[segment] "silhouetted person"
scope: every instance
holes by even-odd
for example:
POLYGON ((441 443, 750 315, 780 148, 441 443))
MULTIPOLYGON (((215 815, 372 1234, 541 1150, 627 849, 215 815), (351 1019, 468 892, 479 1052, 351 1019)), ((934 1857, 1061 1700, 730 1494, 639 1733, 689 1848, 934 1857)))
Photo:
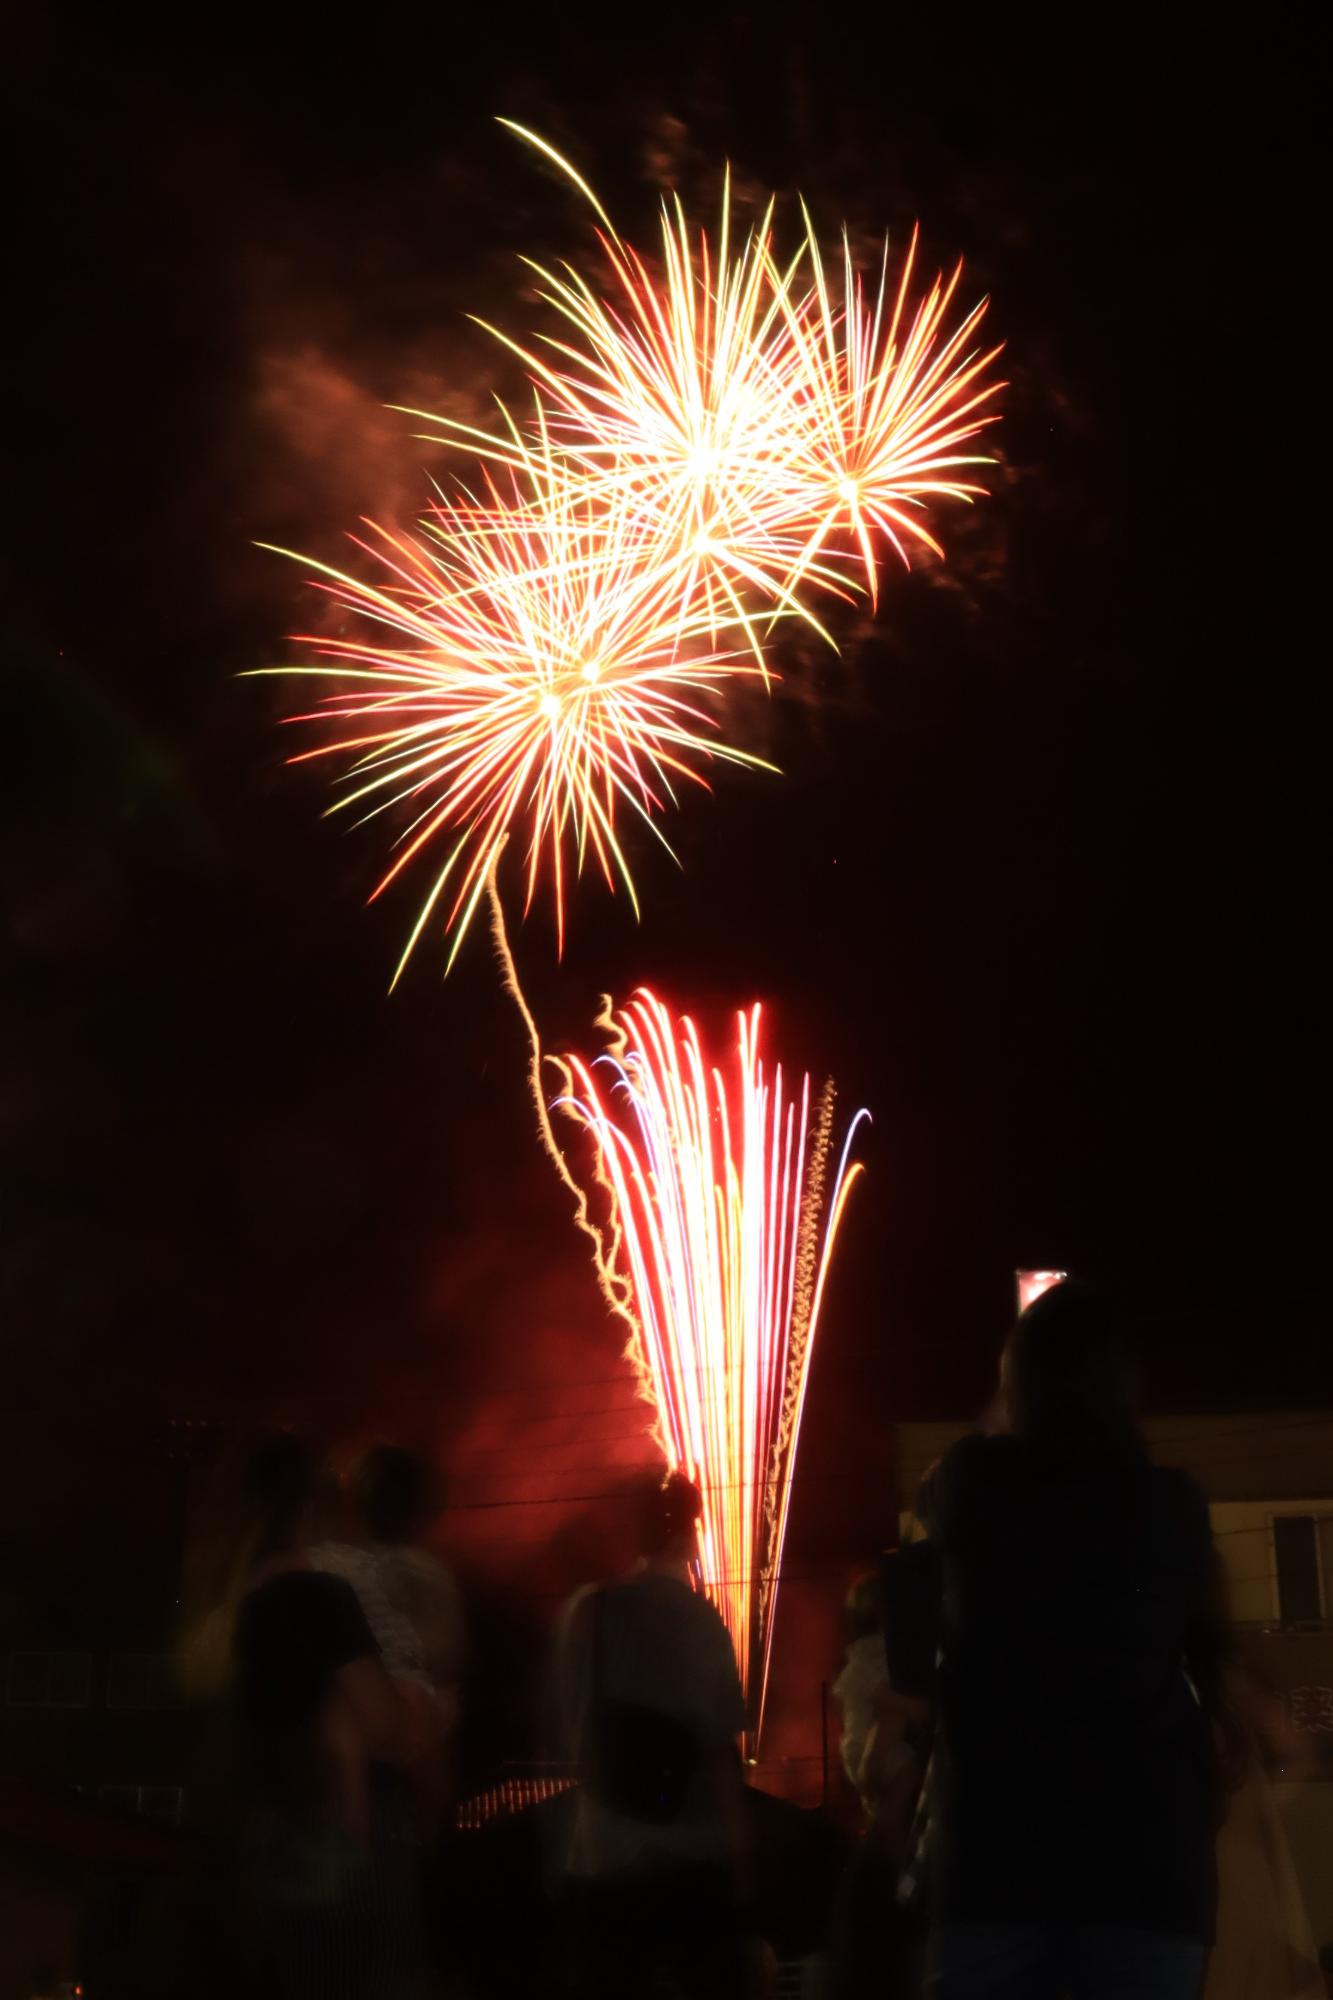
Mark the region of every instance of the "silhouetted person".
POLYGON ((311 1552, 316 1565, 344 1578, 353 1587, 409 1717, 416 1764, 430 1808, 429 1823, 421 1826, 423 1878, 437 1958, 449 1955, 456 1916, 451 1858, 453 1809, 456 1794, 454 1746, 460 1715, 465 1643, 461 1596, 451 1571, 424 1543, 443 1501, 436 1469, 424 1459, 401 1447, 380 1443, 365 1453, 351 1478, 350 1540, 324 1541, 311 1552))
POLYGON ((844 1664, 831 1689, 841 1715, 840 1755, 845 1774, 856 1792, 867 1824, 884 1819, 907 1820, 914 1772, 918 1780, 923 1759, 918 1705, 909 1702, 891 1688, 883 1618, 883 1601, 878 1575, 870 1574, 858 1579, 849 1592, 844 1611, 847 1638, 844 1664))
POLYGON ((930 1991, 944 2000, 1059 2000, 1140 1994, 1194 2000, 1201 1986, 1212 1919, 1214 1792, 1206 1702, 1214 1697, 1221 1647, 1214 1602, 1211 1533, 1205 1499, 1185 1474, 1150 1465, 1134 1423, 1132 1373, 1107 1308, 1087 1289, 1069 1282, 1047 1292, 1024 1313, 1006 1347, 1000 1376, 1012 1434, 967 1437, 946 1454, 934 1482, 933 1510, 944 1584, 930 1862, 937 1917, 930 1991))
POLYGON ((215 1612, 213 1638, 227 1640, 230 1694, 250 1792, 243 1858, 242 1927, 247 1992, 269 2000, 398 2000, 418 1991, 422 1954, 418 1881, 403 1831, 411 1749, 403 1712, 357 1598, 345 1581, 310 1567, 309 1550, 313 1485, 309 1460, 297 1439, 279 1434, 258 1444, 245 1466, 239 1515, 232 1527, 231 1593, 215 1612))
POLYGON ((683 1476, 673 1475, 646 1496, 641 1524, 641 1559, 628 1577, 579 1593, 566 1609, 558 1641, 555 1677, 561 1718, 580 1784, 567 1868, 579 1994, 623 1997, 651 1993, 656 1975, 675 1981, 668 1990, 690 1996, 735 1996, 744 1990, 747 1956, 740 1926, 744 1869, 742 1780, 737 1742, 747 1718, 731 1641, 717 1610, 690 1584, 701 1496, 683 1476))
POLYGON ((1286 1779, 1311 1775, 1316 1764, 1311 1739, 1295 1728, 1284 1703, 1234 1660, 1229 1663, 1217 1732, 1221 1765, 1227 1780, 1226 1812, 1217 1837, 1218 1893, 1217 1936, 1209 1961, 1204 2000, 1323 2000, 1326 1992, 1302 1891, 1275 1794, 1271 1775, 1279 1771, 1286 1779))
POLYGON ((895 1894, 926 1758, 928 1703, 905 1696, 891 1686, 884 1623, 884 1597, 879 1577, 873 1573, 856 1580, 845 1604, 846 1656, 832 1690, 842 1721, 840 1750, 843 1769, 859 1800, 862 1823, 840 1887, 836 1915, 837 1994, 841 2000, 894 2000, 900 1994, 920 1992, 919 1921, 900 1908, 895 1894))
POLYGON ((423 1459, 400 1447, 381 1445, 368 1450, 357 1469, 352 1489, 363 1543, 372 1559, 376 1581, 394 1623, 385 1643, 386 1664, 394 1672, 421 1679, 453 1715, 456 1711, 464 1658, 464 1627, 460 1594, 451 1571, 424 1543, 442 1503, 437 1474, 423 1459))

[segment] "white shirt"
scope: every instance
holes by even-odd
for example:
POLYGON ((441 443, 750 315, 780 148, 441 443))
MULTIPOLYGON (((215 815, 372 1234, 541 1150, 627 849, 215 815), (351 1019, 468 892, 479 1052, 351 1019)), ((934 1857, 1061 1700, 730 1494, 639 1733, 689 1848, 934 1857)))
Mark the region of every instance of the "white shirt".
MULTIPOLYGON (((730 1637, 718 1613, 707 1599, 676 1577, 646 1567, 611 1585, 579 1591, 564 1609, 557 1639, 556 1694, 568 1749, 578 1762, 589 1704, 597 1698, 635 1704, 686 1726, 704 1757, 734 1745, 747 1720, 730 1637)), ((630 1819, 580 1792, 567 1868, 570 1874, 584 1878, 649 1872, 674 1863, 726 1865, 731 1837, 722 1819, 713 1774, 702 1764, 688 1779, 679 1815, 667 1824, 630 1819)))
POLYGON ((884 1641, 881 1634, 873 1633, 854 1640, 847 1647, 846 1662, 831 1688, 842 1713, 841 1757, 848 1778, 859 1791, 863 1764, 880 1699, 890 1686, 884 1641))
POLYGON ((343 1578, 354 1589, 389 1674, 415 1681, 442 1694, 453 1689, 461 1675, 463 1646, 461 1605, 457 1587, 448 1569, 431 1553, 405 1545, 360 1545, 328 1541, 310 1549, 312 1566, 343 1578))

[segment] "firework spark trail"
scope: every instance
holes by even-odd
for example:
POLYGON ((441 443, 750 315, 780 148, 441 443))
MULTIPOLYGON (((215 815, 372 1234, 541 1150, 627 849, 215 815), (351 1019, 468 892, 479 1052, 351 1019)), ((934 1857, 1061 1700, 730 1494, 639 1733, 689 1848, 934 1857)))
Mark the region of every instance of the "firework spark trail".
POLYGON ((832 1095, 826 1091, 811 1133, 809 1079, 789 1093, 781 1069, 765 1063, 760 1006, 737 1015, 734 1054, 728 1065, 711 1064, 690 1018, 676 1019, 643 988, 615 1019, 624 1044, 620 1055, 566 1063, 572 1087, 564 1105, 594 1139, 599 1174, 610 1191, 620 1240, 614 1261, 628 1286, 647 1379, 670 1460, 699 1484, 704 1499, 699 1543, 702 1575, 732 1635, 757 1739, 762 1724, 780 1567, 802 1410, 826 1278, 848 1195, 862 1168, 848 1164, 848 1149, 863 1112, 852 1123, 823 1219, 819 1213, 832 1129, 832 1095))
MULTIPOLYGON (((835 1091, 831 1078, 824 1089, 810 1158, 796 1281, 796 1296, 784 1397, 774 1460, 785 1469, 785 1477, 775 1483, 776 1521, 770 1537, 768 1567, 761 1580, 772 1601, 777 1596, 778 1568, 785 1541, 795 1458, 809 1382, 809 1365, 833 1249, 851 1188, 863 1169, 859 1164, 849 1165, 851 1149, 861 1122, 871 1120, 868 1109, 857 1110, 845 1133, 831 1195, 826 1202, 828 1163, 831 1156, 835 1091), (825 1215, 821 1240, 819 1227, 821 1210, 825 1215)), ((764 1646, 763 1675, 767 1684, 774 1627, 771 1600, 762 1629, 764 1646)))
MULTIPOLYGON (((593 1220, 587 1191, 573 1174, 555 1133, 542 1077, 548 1065, 559 1079, 557 1102, 567 1099, 574 1083, 568 1062, 544 1050, 536 1020, 522 987, 510 940, 497 880, 499 853, 488 870, 486 888, 490 908, 492 941, 500 971, 502 987, 514 1003, 522 1021, 528 1044, 528 1083, 542 1145, 573 1201, 575 1225, 591 1244, 595 1275, 607 1305, 627 1330, 626 1353, 634 1368, 637 1386, 654 1411, 653 1438, 666 1454, 666 1441, 653 1400, 651 1379, 645 1365, 643 1329, 635 1310, 632 1289, 620 1266, 621 1232, 610 1184, 598 1166, 596 1183, 608 1198, 608 1219, 604 1225, 593 1220)), ((607 997, 595 1025, 607 1031, 612 1048, 618 1046, 618 1034, 607 997)))
MULTIPOLYGON (((796 1240, 787 1359, 775 1413, 774 1460, 778 1465, 793 1463, 803 1404, 814 1297, 819 1265, 820 1224, 822 1219, 836 1096, 834 1082, 829 1078, 821 1094, 809 1148, 804 1195, 796 1240)), ((763 1673, 767 1680, 772 1636, 771 1602, 776 1586, 776 1554, 784 1543, 791 1479, 769 1483, 763 1495, 764 1519, 763 1547, 770 1552, 770 1561, 756 1574, 759 1599, 758 1627, 764 1639, 763 1673)))
POLYGON ((526 904, 530 906, 545 862, 562 946, 566 879, 591 857, 612 887, 618 876, 638 908, 617 819, 627 811, 661 833, 654 822, 684 780, 708 787, 699 765, 712 759, 758 768, 764 761, 715 735, 716 719, 699 702, 734 676, 758 671, 744 656, 708 646, 705 610, 684 611, 653 569, 643 527, 625 508, 550 475, 550 456, 524 446, 527 482, 506 497, 488 480, 486 504, 441 497, 415 537, 366 524, 372 539, 357 544, 381 564, 382 582, 371 583, 300 556, 340 607, 367 626, 367 638, 304 637, 320 663, 263 670, 327 679, 333 688, 316 711, 289 720, 332 726, 331 739, 291 759, 343 759, 343 794, 330 810, 358 809, 363 820, 406 805, 410 815, 396 837, 397 856, 371 896, 374 901, 438 836, 453 840, 411 930, 394 983, 442 897, 453 960, 506 838, 520 823, 526 827, 526 904))

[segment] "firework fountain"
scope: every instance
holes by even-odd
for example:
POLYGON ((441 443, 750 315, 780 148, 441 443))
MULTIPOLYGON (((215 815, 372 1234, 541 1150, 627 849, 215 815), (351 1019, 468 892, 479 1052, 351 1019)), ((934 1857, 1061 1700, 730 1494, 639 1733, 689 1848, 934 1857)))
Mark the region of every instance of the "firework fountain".
POLYGON ((829 1083, 812 1108, 809 1076, 789 1092, 781 1068, 765 1057, 761 1007, 737 1015, 730 1061, 711 1061, 690 1018, 675 1020, 660 1000, 645 990, 607 1022, 613 1047, 593 1064, 569 1061, 567 1110, 593 1135, 597 1177, 615 1221, 614 1245, 604 1253, 612 1300, 630 1323, 632 1352, 657 1415, 664 1456, 697 1483, 704 1498, 699 1547, 701 1571, 731 1633, 757 1739, 762 1725, 777 1590, 790 1501, 792 1470, 825 1282, 847 1197, 861 1168, 848 1159, 860 1112, 845 1135, 831 1181, 835 1091, 829 1083))

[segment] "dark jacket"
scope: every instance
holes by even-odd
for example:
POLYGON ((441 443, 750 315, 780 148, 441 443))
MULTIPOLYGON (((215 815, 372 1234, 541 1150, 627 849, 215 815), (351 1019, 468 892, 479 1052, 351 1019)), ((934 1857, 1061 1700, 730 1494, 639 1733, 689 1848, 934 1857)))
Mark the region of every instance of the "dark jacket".
POLYGON ((1210 1679, 1212 1536, 1204 1497, 1184 1474, 1152 1466, 1138 1451, 1055 1457, 1013 1437, 971 1437, 954 1446, 939 1470, 936 1499, 943 1590, 939 1684, 937 1892, 945 1921, 1121 1922, 1204 1938, 1211 1933, 1213 1796, 1209 1722, 1196 1690, 1210 1679))

